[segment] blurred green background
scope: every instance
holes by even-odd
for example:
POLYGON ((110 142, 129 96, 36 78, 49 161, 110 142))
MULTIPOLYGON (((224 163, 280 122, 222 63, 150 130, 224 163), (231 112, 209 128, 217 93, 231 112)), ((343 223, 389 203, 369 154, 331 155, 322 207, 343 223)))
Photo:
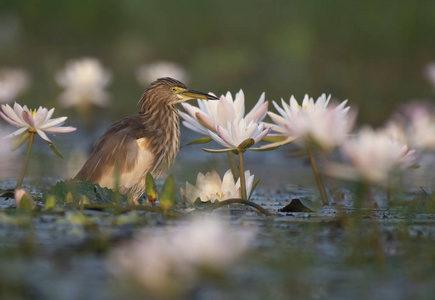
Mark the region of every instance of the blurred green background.
POLYGON ((114 99, 114 108, 102 112, 102 116, 112 119, 136 112, 135 106, 143 90, 135 78, 135 72, 140 65, 160 60, 174 61, 186 68, 190 78, 189 87, 221 94, 229 90, 234 93, 243 88, 250 108, 264 90, 268 100, 288 99, 293 94, 300 100, 306 92, 315 98, 325 91, 340 100, 349 99, 351 105, 360 107, 359 123, 382 124, 397 104, 418 98, 433 98, 434 94, 423 73, 426 64, 435 60, 435 0, 412 0, 408 1, 386 0, 329 1, 321 0, 283 0, 273 1, 259 0, 225 1, 116 0, 70 1, 48 0, 3 0, 0 9, 0 67, 23 67, 32 73, 32 86, 18 101, 23 104, 55 106, 60 90, 53 78, 54 73, 64 67, 67 60, 88 56, 97 57, 113 74, 113 82, 109 89, 114 99))

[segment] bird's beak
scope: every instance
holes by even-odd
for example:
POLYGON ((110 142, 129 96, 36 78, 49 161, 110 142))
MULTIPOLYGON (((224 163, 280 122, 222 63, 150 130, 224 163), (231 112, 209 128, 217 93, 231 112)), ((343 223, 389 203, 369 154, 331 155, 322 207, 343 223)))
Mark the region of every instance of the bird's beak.
POLYGON ((219 99, 215 96, 205 93, 193 90, 188 89, 181 91, 179 94, 188 99, 200 99, 213 100, 217 100, 219 99))

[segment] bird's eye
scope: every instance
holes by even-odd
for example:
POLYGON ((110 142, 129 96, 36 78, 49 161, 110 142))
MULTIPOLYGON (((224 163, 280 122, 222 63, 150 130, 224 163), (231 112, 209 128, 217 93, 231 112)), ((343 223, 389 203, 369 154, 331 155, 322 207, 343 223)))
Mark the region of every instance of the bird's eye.
POLYGON ((175 93, 177 90, 177 88, 176 87, 173 87, 172 86, 171 91, 175 93))

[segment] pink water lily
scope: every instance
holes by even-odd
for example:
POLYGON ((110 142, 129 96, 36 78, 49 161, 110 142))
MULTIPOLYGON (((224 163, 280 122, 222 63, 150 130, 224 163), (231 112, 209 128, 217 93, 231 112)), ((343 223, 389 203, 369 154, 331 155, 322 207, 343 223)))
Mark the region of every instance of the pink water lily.
POLYGON ((263 122, 258 123, 251 120, 248 125, 246 121, 243 117, 240 121, 234 120, 232 123, 228 122, 226 127, 218 125, 217 128, 217 134, 209 130, 209 135, 217 142, 223 146, 230 149, 235 149, 239 147, 239 145, 249 139, 251 139, 255 142, 249 146, 251 146, 256 143, 260 141, 270 132, 271 128, 264 128, 265 126, 263 122))
POLYGON ((395 172, 408 167, 414 166, 416 159, 415 150, 411 150, 406 144, 394 139, 382 130, 374 130, 370 127, 366 126, 361 129, 357 136, 350 138, 344 142, 341 149, 344 156, 348 159, 352 166, 329 163, 326 171, 331 175, 344 178, 356 180, 364 180, 374 183, 386 183, 389 178, 395 172))
POLYGON ((13 108, 7 104, 5 105, 1 105, 3 112, 0 112, 1 117, 7 122, 20 128, 12 133, 4 137, 5 138, 15 137, 27 132, 36 133, 47 142, 51 144, 51 140, 48 137, 45 132, 56 133, 67 133, 75 131, 77 128, 69 126, 65 127, 60 126, 66 121, 67 117, 62 117, 51 119, 54 112, 54 108, 50 109, 39 107, 38 110, 30 111, 26 105, 22 106, 17 103, 15 103, 13 108))
POLYGON ((292 96, 288 105, 282 98, 282 108, 274 101, 273 103, 279 114, 271 112, 267 113, 276 124, 266 124, 268 127, 273 126, 273 131, 276 132, 275 136, 287 138, 289 141, 294 140, 303 145, 307 142, 311 141, 324 150, 329 151, 342 143, 347 138, 355 123, 356 115, 355 111, 350 111, 350 107, 346 107, 347 99, 338 105, 330 105, 330 97, 323 94, 315 101, 306 94, 300 106, 293 96, 292 96))
POLYGON ((251 111, 245 115, 245 97, 243 91, 241 90, 233 97, 229 91, 225 96, 222 95, 219 100, 202 100, 198 99, 198 107, 185 103, 181 103, 187 113, 185 113, 180 111, 180 115, 185 121, 182 122, 184 126, 194 131, 205 135, 209 135, 209 130, 213 132, 217 132, 217 126, 226 127, 228 122, 239 121, 244 118, 248 124, 252 121, 257 122, 262 120, 266 116, 268 104, 268 101, 265 101, 265 93, 262 93, 258 101, 251 111))

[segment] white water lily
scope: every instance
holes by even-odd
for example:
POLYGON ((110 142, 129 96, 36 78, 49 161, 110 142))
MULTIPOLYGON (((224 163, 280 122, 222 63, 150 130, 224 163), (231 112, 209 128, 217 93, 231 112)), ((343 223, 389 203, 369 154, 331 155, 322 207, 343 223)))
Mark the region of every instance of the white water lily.
MULTIPOLYGON (((203 202, 212 202, 221 201, 233 198, 241 198, 240 187, 240 177, 236 183, 230 169, 224 175, 222 179, 216 171, 208 172, 206 174, 198 173, 195 186, 187 182, 186 183, 186 189, 181 189, 181 193, 186 202, 192 203, 195 202, 198 198, 203 202)), ((246 187, 248 195, 251 194, 254 183, 254 174, 251 175, 249 170, 245 171, 246 187)))
POLYGON ((159 78, 168 77, 174 78, 182 82, 187 83, 188 81, 188 76, 186 70, 180 65, 176 63, 168 61, 160 61, 142 66, 137 70, 136 76, 137 80, 141 86, 147 87, 149 84, 159 78))
POLYGON ((427 65, 425 69, 425 75, 428 80, 435 90, 435 62, 432 62, 427 65))
POLYGON ((225 96, 222 95, 219 100, 204 100, 198 99, 198 107, 189 104, 185 102, 181 104, 187 113, 181 112, 180 110, 180 115, 184 120, 183 125, 194 131, 204 135, 209 135, 209 130, 216 132, 217 130, 217 126, 226 127, 229 121, 231 124, 234 120, 240 122, 243 117, 248 125, 251 121, 258 122, 263 120, 267 113, 268 101, 265 101, 265 93, 263 92, 258 101, 251 111, 245 115, 245 97, 243 92, 241 89, 233 99, 232 95, 229 91, 225 96))
MULTIPOLYGON (((273 127, 273 131, 277 133, 270 136, 282 137, 288 139, 284 142, 289 142, 294 140, 302 145, 312 142, 323 150, 328 151, 339 145, 347 138, 353 127, 356 117, 355 111, 350 111, 350 107, 346 107, 347 100, 336 106, 330 104, 330 96, 326 97, 324 93, 315 101, 306 94, 300 106, 295 98, 292 95, 288 104, 282 99, 282 108, 274 101, 273 103, 279 114, 269 112, 268 114, 276 124, 267 124, 267 127, 273 127)), ((278 145, 283 143, 275 143, 278 145)))
POLYGON ((110 95, 104 90, 111 83, 111 73, 105 69, 97 59, 91 58, 84 58, 82 59, 69 61, 64 69, 56 74, 55 78, 58 84, 66 89, 60 96, 60 104, 65 107, 77 106, 82 107, 86 107, 90 104, 104 107, 109 105, 110 101, 110 95))
POLYGON ((210 137, 217 142, 223 146, 228 149, 238 149, 240 145, 247 140, 251 139, 254 142, 249 146, 251 146, 260 141, 270 132, 271 128, 265 128, 265 124, 262 122, 258 123, 251 120, 249 124, 247 124, 245 119, 242 118, 238 123, 235 119, 231 124, 229 121, 225 127, 218 125, 216 128, 218 133, 215 133, 210 130, 208 130, 210 137))
POLYGON ((64 127, 60 126, 66 121, 67 117, 62 117, 51 119, 54 112, 54 108, 50 109, 40 107, 36 110, 29 110, 26 105, 22 106, 17 103, 15 103, 13 108, 7 104, 5 105, 1 105, 3 112, 0 112, 0 116, 9 123, 20 128, 3 138, 15 137, 27 133, 36 133, 47 142, 51 144, 51 140, 48 137, 45 132, 56 133, 67 133, 75 131, 77 129, 70 126, 64 127))
POLYGON ((139 235, 130 243, 119 247, 110 253, 109 270, 123 280, 127 279, 131 282, 139 284, 146 293, 155 297, 163 297, 182 298, 181 294, 188 292, 200 285, 203 279, 218 274, 224 274, 248 250, 250 243, 254 237, 256 232, 255 228, 243 226, 233 226, 222 220, 212 216, 205 218, 196 218, 186 224, 179 224, 175 227, 165 227, 153 232, 146 230, 139 235))
POLYGON ((387 135, 381 130, 376 131, 369 127, 365 127, 360 130, 358 135, 345 141, 342 146, 342 152, 352 165, 353 167, 330 164, 328 168, 328 173, 345 178, 357 180, 364 180, 376 183, 386 183, 390 176, 401 169, 415 165, 415 150, 410 150, 408 146, 394 139, 387 135))
POLYGON ((0 103, 7 103, 11 102, 16 99, 18 95, 22 93, 28 87, 29 83, 29 76, 27 72, 23 70, 19 69, 0 69, 0 103))

